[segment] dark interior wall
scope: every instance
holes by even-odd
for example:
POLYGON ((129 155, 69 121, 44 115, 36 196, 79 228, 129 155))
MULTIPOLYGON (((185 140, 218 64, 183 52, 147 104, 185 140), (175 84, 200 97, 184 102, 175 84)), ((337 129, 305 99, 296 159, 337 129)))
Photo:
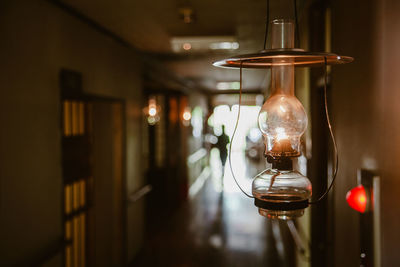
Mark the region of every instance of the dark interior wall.
MULTIPOLYGON (((68 68, 81 72, 83 79, 83 89, 87 93, 110 97, 117 97, 126 100, 126 163, 127 195, 142 185, 142 176, 140 164, 141 138, 141 70, 138 58, 130 49, 121 45, 72 16, 47 1, 0 1, 0 49, 1 53, 0 68, 0 122, 2 126, 0 133, 0 224, 0 265, 8 265, 31 259, 40 254, 62 237, 62 207, 61 144, 60 121, 60 101, 58 77, 61 68, 68 68)), ((130 259, 134 254, 141 242, 143 203, 139 202, 129 206, 127 213, 127 240, 130 259)))
POLYGON ((379 62, 380 84, 379 88, 380 102, 378 109, 380 117, 380 122, 376 125, 377 133, 374 140, 380 140, 379 145, 379 152, 381 156, 379 169, 382 176, 381 200, 382 222, 382 266, 396 266, 400 261, 400 247, 399 243, 400 235, 400 210, 399 206, 400 186, 400 102, 400 77, 399 73, 400 67, 400 1, 396 0, 387 0, 381 3, 380 12, 378 16, 380 22, 381 22, 378 34, 378 38, 380 41, 380 55, 379 62))
POLYGON ((398 73, 400 66, 400 2, 395 0, 375 1, 371 0, 365 1, 352 1, 341 0, 332 2, 332 51, 345 55, 353 56, 356 60, 352 64, 334 67, 332 78, 332 112, 335 131, 339 147, 340 159, 340 167, 334 193, 335 253, 335 266, 357 266, 359 262, 359 233, 358 214, 347 205, 345 198, 346 192, 356 185, 356 169, 361 168, 377 170, 381 178, 381 194, 382 266, 396 266, 400 260, 399 247, 398 241, 400 236, 399 224, 400 220, 400 213, 398 207, 398 197, 400 193, 400 171, 399 167, 400 137, 400 107, 399 103, 400 95, 400 77, 398 73))

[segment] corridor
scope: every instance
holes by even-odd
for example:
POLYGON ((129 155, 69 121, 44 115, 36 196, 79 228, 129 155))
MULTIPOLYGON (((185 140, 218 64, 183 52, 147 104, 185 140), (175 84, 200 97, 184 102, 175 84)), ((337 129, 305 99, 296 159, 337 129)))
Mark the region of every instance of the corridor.
MULTIPOLYGON (((287 239, 284 244, 283 238, 289 238, 286 225, 277 221, 272 221, 258 215, 257 209, 254 205, 252 200, 247 198, 241 193, 232 179, 228 164, 225 169, 225 174, 221 191, 221 178, 218 171, 214 171, 207 179, 200 190, 174 214, 157 221, 151 222, 148 237, 142 250, 132 266, 165 266, 188 267, 207 266, 211 267, 236 266, 272 266, 276 267, 283 266, 291 266, 293 254, 291 240, 287 239)), ((265 163, 253 163, 246 169, 247 177, 241 180, 247 189, 251 183, 251 175, 256 174, 265 163)), ((238 152, 233 154, 233 165, 237 166, 241 164, 245 166, 245 156, 243 152, 238 152)), ((219 168, 221 164, 215 153, 211 153, 211 168, 219 168)))
POLYGON ((0 267, 289 267, 393 267, 400 263, 400 204, 400 0, 150 0, 0 0, 0 221, 0 267), (233 173, 227 159, 230 149, 233 173))

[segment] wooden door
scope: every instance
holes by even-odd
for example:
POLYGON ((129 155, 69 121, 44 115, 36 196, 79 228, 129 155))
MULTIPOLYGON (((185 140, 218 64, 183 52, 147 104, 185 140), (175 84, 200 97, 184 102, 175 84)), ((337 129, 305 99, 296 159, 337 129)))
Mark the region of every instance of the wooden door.
POLYGON ((93 128, 92 132, 93 140, 93 171, 94 181, 93 206, 90 212, 90 244, 92 244, 90 259, 92 266, 122 266, 124 261, 125 245, 124 231, 125 227, 125 204, 124 168, 123 134, 124 124, 123 110, 124 106, 121 102, 115 101, 95 101, 91 103, 93 115, 93 128))

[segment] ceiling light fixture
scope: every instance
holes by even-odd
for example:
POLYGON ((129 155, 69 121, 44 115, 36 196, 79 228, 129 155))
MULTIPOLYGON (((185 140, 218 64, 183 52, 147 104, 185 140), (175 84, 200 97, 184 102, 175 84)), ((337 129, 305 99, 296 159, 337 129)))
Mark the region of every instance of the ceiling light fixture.
POLYGON ((239 48, 239 43, 237 42, 217 42, 215 43, 211 43, 210 45, 210 49, 215 50, 235 50, 239 48))
POLYGON ((184 50, 190 50, 192 47, 190 43, 184 43, 182 47, 183 47, 184 50))
MULTIPOLYGON (((232 145, 240 117, 240 111, 242 91, 242 68, 262 68, 271 69, 271 92, 270 96, 261 108, 258 119, 259 127, 264 137, 265 149, 265 155, 268 162, 272 164, 272 168, 265 170, 254 178, 252 188, 252 194, 246 193, 238 183, 233 171, 231 161, 231 152, 229 156, 229 163, 234 180, 243 193, 249 197, 254 198, 260 214, 266 217, 286 220, 295 218, 303 215, 305 209, 311 204, 317 203, 324 198, 332 187, 338 168, 338 157, 337 148, 331 126, 327 105, 326 93, 327 79, 327 65, 350 63, 354 58, 323 52, 309 52, 299 48, 295 48, 295 25, 293 21, 284 19, 276 19, 269 22, 269 1, 267 1, 267 22, 264 45, 264 50, 255 54, 242 55, 214 62, 213 65, 219 67, 240 69, 240 79, 239 108, 237 120, 230 144, 230 151, 232 151, 232 145), (306 113, 301 103, 294 95, 294 87, 295 67, 314 67, 323 65, 325 69, 324 81, 325 111, 331 137, 333 142, 335 157, 335 162, 332 182, 326 191, 315 202, 311 202, 312 188, 309 179, 293 168, 292 159, 301 155, 301 136, 305 132, 308 122, 306 113), (271 29, 271 48, 266 50, 266 42, 270 25, 271 29)), ((297 10, 295 12, 295 21, 297 27, 297 10)), ((299 37, 297 33, 297 47, 299 44, 299 37)), ((294 4, 296 10, 296 0, 294 4)))
POLYGON ((234 82, 218 82, 216 86, 217 89, 220 90, 239 90, 240 88, 240 82, 236 81, 234 82))
POLYGON ((176 53, 182 52, 186 53, 189 49, 187 49, 190 44, 190 52, 198 52, 200 53, 214 51, 225 51, 234 50, 239 48, 239 44, 234 36, 174 36, 176 37, 171 37, 170 42, 171 47, 172 51, 176 53))

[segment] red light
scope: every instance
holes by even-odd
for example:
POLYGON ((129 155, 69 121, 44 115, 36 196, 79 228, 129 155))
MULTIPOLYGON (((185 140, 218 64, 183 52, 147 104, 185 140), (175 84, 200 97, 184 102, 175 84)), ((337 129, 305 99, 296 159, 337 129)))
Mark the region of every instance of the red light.
POLYGON ((360 185, 356 187, 347 192, 346 199, 350 207, 359 212, 363 213, 366 211, 367 201, 367 197, 366 192, 363 186, 361 185, 360 185))

